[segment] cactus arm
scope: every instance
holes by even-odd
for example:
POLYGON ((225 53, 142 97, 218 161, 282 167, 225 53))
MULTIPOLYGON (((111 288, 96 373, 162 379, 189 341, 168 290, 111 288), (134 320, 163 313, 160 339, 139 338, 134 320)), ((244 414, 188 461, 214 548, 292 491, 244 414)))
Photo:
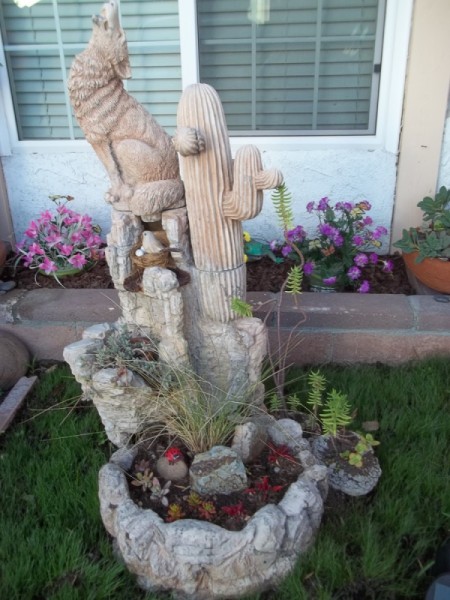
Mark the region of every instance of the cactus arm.
POLYGON ((263 170, 260 152, 254 145, 247 145, 240 148, 237 152, 234 162, 233 176, 234 182, 232 192, 224 195, 222 205, 222 213, 225 217, 240 221, 254 218, 259 214, 262 208, 263 198, 262 190, 274 188, 282 183, 283 177, 280 171, 273 169, 267 171, 263 170))

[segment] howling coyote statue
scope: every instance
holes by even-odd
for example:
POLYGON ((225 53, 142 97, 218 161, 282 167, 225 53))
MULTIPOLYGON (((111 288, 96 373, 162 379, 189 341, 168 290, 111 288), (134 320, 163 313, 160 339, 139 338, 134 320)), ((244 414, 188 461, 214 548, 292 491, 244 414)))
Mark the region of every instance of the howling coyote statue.
POLYGON ((119 210, 129 210, 146 220, 157 220, 162 210, 184 206, 184 189, 179 174, 177 154, 169 136, 148 112, 132 97, 125 91, 122 80, 131 76, 126 37, 119 23, 117 3, 112 1, 104 4, 100 15, 93 17, 93 33, 87 48, 75 58, 71 69, 68 86, 70 97, 78 123, 108 172, 112 185, 105 199, 119 210))

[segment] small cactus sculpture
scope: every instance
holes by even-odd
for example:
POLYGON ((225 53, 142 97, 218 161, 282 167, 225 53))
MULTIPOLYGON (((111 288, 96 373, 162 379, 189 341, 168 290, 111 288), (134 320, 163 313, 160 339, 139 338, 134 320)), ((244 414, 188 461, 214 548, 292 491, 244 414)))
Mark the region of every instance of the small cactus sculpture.
POLYGON ((200 295, 200 304, 202 315, 216 321, 225 322, 235 318, 230 306, 231 298, 245 298, 245 274, 242 220, 254 218, 262 210, 263 190, 277 187, 284 179, 278 170, 263 171, 259 149, 251 145, 244 146, 237 153, 233 164, 224 113, 217 92, 208 84, 193 84, 184 90, 178 108, 177 124, 178 128, 174 140, 175 148, 180 152, 194 263, 198 271, 200 295))

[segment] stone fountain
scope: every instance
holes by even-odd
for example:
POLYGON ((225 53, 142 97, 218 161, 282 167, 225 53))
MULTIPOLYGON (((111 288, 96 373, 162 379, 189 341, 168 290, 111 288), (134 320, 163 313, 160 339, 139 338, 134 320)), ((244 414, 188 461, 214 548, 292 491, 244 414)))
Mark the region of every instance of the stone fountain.
POLYGON ((249 402, 261 405, 265 386, 260 382, 262 363, 267 351, 267 330, 258 318, 241 318, 232 309, 233 298, 244 300, 246 287, 242 222, 258 215, 262 208, 263 192, 283 183, 280 171, 263 169, 259 150, 250 144, 239 149, 233 161, 222 104, 214 88, 202 83, 186 87, 179 102, 176 134, 172 140, 148 112, 125 91, 122 80, 131 75, 125 35, 120 25, 116 2, 108 2, 93 20, 93 33, 87 48, 74 59, 69 80, 70 97, 79 124, 106 169, 112 185, 105 198, 111 204, 112 224, 107 240, 106 257, 120 301, 123 316, 117 325, 99 324, 85 331, 81 340, 65 348, 64 355, 78 381, 97 408, 110 441, 120 448, 100 473, 101 516, 126 563, 146 590, 171 590, 180 597, 204 599, 238 597, 274 585, 292 569, 299 555, 309 547, 321 520, 326 483, 326 468, 318 465, 301 434, 285 437, 303 466, 303 474, 290 486, 279 506, 269 505, 257 512, 241 532, 231 532, 205 522, 186 519, 169 525, 152 511, 139 508, 131 501, 123 471, 130 467, 135 451, 127 446, 132 435, 136 434, 152 413, 152 395, 144 379, 129 369, 97 368, 93 358, 111 334, 122 324, 156 341, 159 360, 180 368, 189 368, 226 395, 250 396, 249 402))

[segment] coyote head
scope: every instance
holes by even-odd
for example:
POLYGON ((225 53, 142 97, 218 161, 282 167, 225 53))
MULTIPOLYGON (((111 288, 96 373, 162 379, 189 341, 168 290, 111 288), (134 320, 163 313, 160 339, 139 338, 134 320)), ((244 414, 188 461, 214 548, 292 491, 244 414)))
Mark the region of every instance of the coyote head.
POLYGON ((103 5, 100 15, 95 15, 92 17, 93 25, 93 31, 90 44, 95 46, 110 63, 118 77, 122 79, 127 79, 131 77, 131 72, 126 37, 124 32, 120 25, 118 13, 118 7, 116 2, 110 1, 103 5))

